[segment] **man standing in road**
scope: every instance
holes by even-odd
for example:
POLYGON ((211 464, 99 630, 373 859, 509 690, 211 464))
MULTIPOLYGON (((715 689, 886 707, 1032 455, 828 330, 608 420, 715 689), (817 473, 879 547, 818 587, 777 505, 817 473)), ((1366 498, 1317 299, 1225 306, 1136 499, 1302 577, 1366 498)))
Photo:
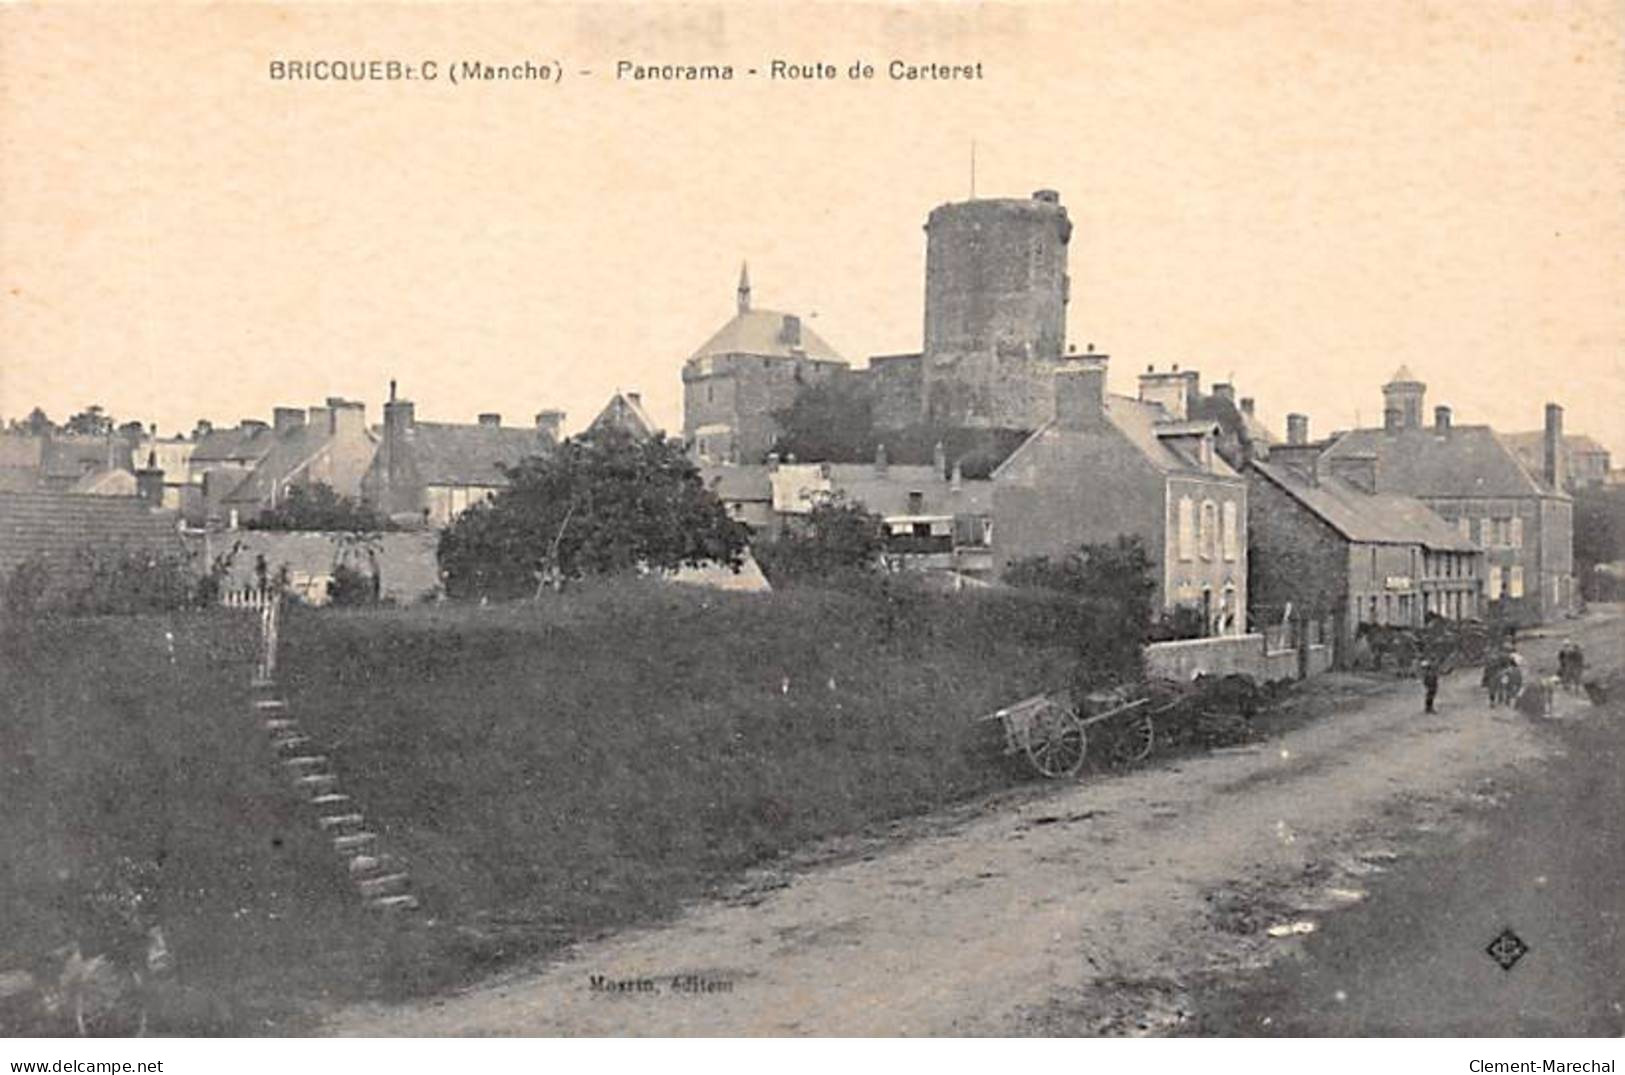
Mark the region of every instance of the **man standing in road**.
POLYGON ((1419 670, 1425 693, 1424 713, 1435 713, 1435 703, 1440 681, 1438 664, 1435 658, 1427 657, 1422 660, 1419 665, 1419 670))

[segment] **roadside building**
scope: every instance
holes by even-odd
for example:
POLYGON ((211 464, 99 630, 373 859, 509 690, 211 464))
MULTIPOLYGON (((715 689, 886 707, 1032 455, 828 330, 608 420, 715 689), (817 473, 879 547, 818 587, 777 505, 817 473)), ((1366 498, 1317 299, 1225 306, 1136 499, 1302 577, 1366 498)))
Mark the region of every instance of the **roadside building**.
POLYGON ((1377 491, 1415 497, 1484 550, 1484 613, 1519 623, 1547 622, 1571 612, 1576 592, 1573 563, 1573 510, 1563 474, 1562 407, 1548 403, 1539 472, 1531 472, 1504 439, 1488 426, 1455 424, 1450 407, 1436 406, 1431 426, 1421 420, 1426 387, 1403 366, 1383 389, 1386 404, 1384 427, 1359 429, 1334 435, 1324 455, 1331 461, 1344 457, 1375 458, 1377 491))
POLYGON ((1323 458, 1324 444, 1307 442, 1307 419, 1294 414, 1290 443, 1273 445, 1266 460, 1256 458, 1248 465, 1251 598, 1254 623, 1294 622, 1317 624, 1330 634, 1335 664, 1346 666, 1362 624, 1421 628, 1431 615, 1460 621, 1479 617, 1484 558, 1482 550, 1416 498, 1377 491, 1380 462, 1375 456, 1344 455, 1323 458))
POLYGON ((753 307, 748 268, 741 268, 736 314, 686 360, 683 370, 684 402, 683 436, 697 462, 761 464, 781 432, 772 414, 791 406, 802 387, 825 383, 848 369, 848 363, 797 315, 753 307))
POLYGON ((1188 404, 1195 377, 1142 379, 1138 400, 1106 392, 1107 356, 1093 355, 1064 362, 1054 373, 1054 415, 993 472, 992 563, 998 572, 1028 556, 1063 557, 1087 543, 1111 542, 1121 536, 1140 536, 1154 564, 1155 607, 1167 612, 1182 607, 1199 611, 1208 635, 1243 634, 1247 604, 1247 482, 1217 452, 1217 424, 1189 419, 1188 404))
POLYGON ((503 468, 517 466, 522 460, 548 451, 557 443, 565 412, 547 409, 537 414, 532 427, 504 426, 500 414, 482 414, 474 425, 417 421, 413 402, 396 398, 393 381, 376 452, 361 482, 361 498, 376 510, 403 524, 442 527, 471 506, 489 499, 510 485, 503 468))

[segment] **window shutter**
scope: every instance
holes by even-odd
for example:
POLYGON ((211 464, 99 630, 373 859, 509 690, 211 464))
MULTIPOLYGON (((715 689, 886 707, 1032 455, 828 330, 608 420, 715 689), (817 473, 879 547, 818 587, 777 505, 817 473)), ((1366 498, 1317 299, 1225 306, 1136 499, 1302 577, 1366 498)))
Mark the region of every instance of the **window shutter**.
POLYGON ((1508 596, 1514 598, 1520 598, 1524 596, 1524 586, 1523 569, 1521 565, 1514 565, 1509 569, 1510 573, 1508 584, 1508 596))
POLYGON ((1512 547, 1521 548, 1523 543, 1523 519, 1519 516, 1514 516, 1511 521, 1510 543, 1512 547))
POLYGON ((1498 566, 1490 566, 1488 570, 1487 585, 1487 599, 1491 601, 1498 600, 1501 596, 1501 573, 1502 569, 1498 566))
POLYGON ((1178 504, 1178 543, 1180 560, 1190 560, 1194 557, 1195 532, 1194 504, 1189 497, 1182 497, 1178 504))

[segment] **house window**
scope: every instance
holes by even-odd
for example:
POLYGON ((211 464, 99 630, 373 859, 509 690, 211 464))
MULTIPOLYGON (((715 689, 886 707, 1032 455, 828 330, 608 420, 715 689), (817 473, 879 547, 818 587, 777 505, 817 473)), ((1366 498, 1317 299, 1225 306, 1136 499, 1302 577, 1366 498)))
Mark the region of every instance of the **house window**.
POLYGON ((1510 521, 1509 544, 1515 548, 1521 548, 1523 544, 1523 519, 1515 515, 1510 521))
POLYGON ((1200 527, 1200 550, 1202 558, 1211 560, 1215 554, 1217 523, 1217 507, 1211 500, 1206 500, 1202 503, 1200 527))
POLYGON ((1524 582, 1523 567, 1519 565, 1513 565, 1508 569, 1507 594, 1510 598, 1520 598, 1524 596, 1524 582))
POLYGON ((1487 600, 1494 601, 1500 599, 1502 588, 1502 569, 1498 566, 1491 566, 1488 571, 1486 594, 1487 600))
POLYGON ((916 515, 923 513, 923 492, 915 491, 908 492, 908 513, 916 515))
POLYGON ((714 384, 708 383, 706 387, 706 399, 708 403, 714 402, 714 384))
POLYGON ((1195 544, 1195 527, 1194 506, 1190 497, 1182 497, 1178 503, 1178 537, 1179 559, 1187 561, 1193 559, 1195 544))
POLYGON ((1234 501, 1226 501, 1223 505, 1223 551, 1224 559, 1228 561, 1235 561, 1238 557, 1238 517, 1237 506, 1234 501))
POLYGON ((1472 519, 1464 515, 1457 520, 1460 537, 1465 541, 1472 542, 1472 519))

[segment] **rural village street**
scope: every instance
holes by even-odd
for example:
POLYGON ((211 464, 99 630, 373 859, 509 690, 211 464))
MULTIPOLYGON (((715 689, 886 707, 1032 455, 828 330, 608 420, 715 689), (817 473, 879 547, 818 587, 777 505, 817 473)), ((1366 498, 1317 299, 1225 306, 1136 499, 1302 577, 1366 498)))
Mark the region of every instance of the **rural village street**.
MULTIPOLYGON (((810 868, 761 872, 736 898, 695 906, 668 924, 585 942, 561 957, 443 999, 338 1011, 323 1030, 339 1035, 889 1035, 1165 1033, 1204 1029, 1193 1011, 1250 982, 1268 981, 1336 926, 1378 906, 1385 886, 1412 871, 1407 890, 1427 896, 1426 872, 1488 830, 1487 818, 1517 802, 1512 786, 1561 779, 1563 737, 1508 708, 1488 709, 1473 669, 1447 678, 1438 715, 1422 715, 1420 688, 1413 680, 1260 744, 1170 759, 1118 778, 1101 777, 981 804, 942 818, 896 826, 903 839, 874 842, 810 868), (649 990, 613 994, 591 988, 591 978, 649 980, 649 990), (722 992, 684 992, 672 986, 687 975, 699 983, 729 983, 722 992)), ((1484 953, 1509 902, 1490 891, 1478 923, 1459 897, 1440 904, 1454 929, 1426 931, 1437 1017, 1405 1032, 1449 1032, 1463 1020, 1449 1008, 1495 990, 1509 1011, 1565 1001, 1550 962, 1505 972, 1484 953), (1461 944, 1459 955, 1437 948, 1441 935, 1461 944)), ((1625 622, 1615 607, 1571 627, 1595 667, 1625 664, 1625 622)), ((1618 704, 1603 709, 1560 696, 1554 725, 1574 720, 1618 747, 1618 704)), ((1571 886, 1564 915, 1613 904, 1614 893, 1571 886)), ((1561 624, 1521 647, 1540 666, 1550 666, 1561 624)), ((1404 958, 1392 958, 1373 984, 1404 978, 1404 958)), ((1325 1033, 1324 1024, 1300 1010, 1294 1033, 1325 1033)), ((1604 961, 1617 952, 1618 932, 1597 939, 1604 961)), ((1208 1026, 1209 1033, 1257 1033, 1235 1022, 1208 1026)), ((1536 934, 1550 923, 1518 922, 1536 934)), ((1403 932, 1383 940, 1403 948, 1403 932)))

